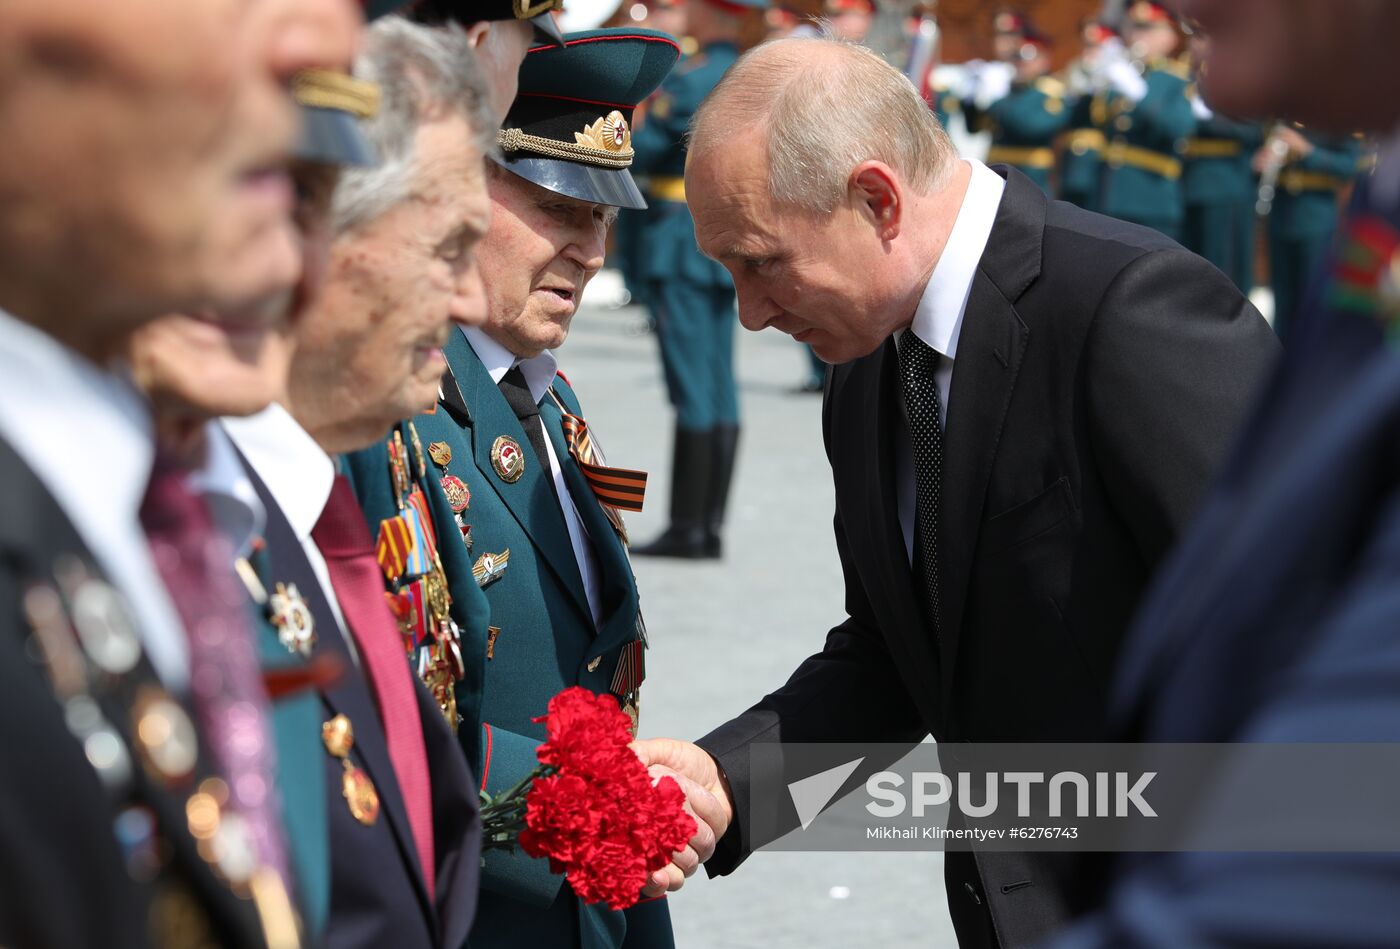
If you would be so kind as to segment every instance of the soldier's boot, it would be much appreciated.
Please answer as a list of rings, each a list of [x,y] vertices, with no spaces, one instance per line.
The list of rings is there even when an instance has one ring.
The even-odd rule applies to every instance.
[[[670,525],[658,538],[648,544],[631,547],[631,553],[636,555],[696,559],[713,557],[706,551],[705,515],[714,457],[712,429],[692,430],[677,427],[675,433],[671,491]]]
[[[717,558],[722,557],[722,542],[721,531],[725,517],[737,452],[740,428],[736,425],[725,424],[716,427],[712,441],[713,455],[711,478],[705,513],[705,545],[707,556]]]

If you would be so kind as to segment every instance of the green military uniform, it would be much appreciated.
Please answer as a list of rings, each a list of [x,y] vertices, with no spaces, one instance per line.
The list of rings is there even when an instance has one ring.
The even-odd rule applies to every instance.
[[[1145,67],[1146,94],[1136,102],[1115,89],[1098,95],[1091,105],[1095,125],[1104,127],[1107,135],[1099,211],[1117,218],[1152,227],[1175,239],[1181,238],[1184,210],[1180,181],[1182,173],[1181,151],[1187,139],[1195,132],[1197,122],[1186,94],[1189,84],[1187,69],[1175,62],[1163,59]]]
[[[1271,284],[1274,296],[1274,329],[1286,341],[1292,315],[1301,303],[1307,284],[1333,238],[1338,221],[1340,194],[1357,172],[1361,153],[1360,143],[1353,137],[1326,136],[1302,129],[1302,133],[1315,147],[1307,157],[1288,162],[1280,172],[1268,222]]]
[[[642,266],[669,398],[676,411],[669,528],[659,541],[637,548],[639,554],[718,556],[719,531],[724,515],[738,440],[739,410],[734,370],[734,337],[737,315],[732,281],[722,266],[700,254],[684,192],[685,137],[692,115],[738,57],[738,48],[730,42],[712,42],[681,62],[653,99],[633,140],[636,169],[650,178],[645,228],[646,257]]]
[[[1263,130],[1255,123],[1240,122],[1216,115],[1200,121],[1196,136],[1187,141],[1182,185],[1185,208],[1183,242],[1186,247],[1215,264],[1244,292],[1248,293],[1254,282],[1254,263],[1257,181],[1251,166],[1252,157],[1263,141]]]
[[[941,126],[946,130],[952,116],[961,112],[962,106],[961,102],[953,92],[945,88],[931,87],[928,93],[927,99]]]
[[[1106,145],[1104,130],[1096,126],[1093,117],[1095,96],[1083,95],[1074,99],[1069,109],[1070,115],[1067,131],[1061,136],[1060,145],[1059,197],[1088,210],[1098,210],[1103,152]]]
[[[454,690],[459,739],[487,793],[496,794],[516,784],[537,765],[536,750],[546,734],[538,719],[553,696],[572,685],[614,694],[635,712],[644,638],[637,591],[616,509],[604,508],[581,469],[564,428],[566,416],[583,418],[576,396],[545,353],[523,362],[550,375],[548,386],[526,414],[518,414],[494,377],[518,360],[483,334],[474,336],[492,360],[491,370],[463,332],[455,332],[445,350],[449,366],[435,412],[418,416],[382,444],[343,459],[372,527],[401,515],[395,457],[402,448],[413,484],[423,494],[460,644],[464,668]],[[680,53],[672,38],[650,30],[622,29],[569,34],[564,49],[536,48],[521,69],[520,92],[501,133],[501,168],[551,190],[597,204],[639,208],[643,203],[629,172],[632,106],[659,84]],[[547,861],[492,849],[483,861],[481,897],[468,947],[671,947],[673,940],[666,900],[650,901],[621,912],[581,903]],[[590,587],[574,547],[562,505],[569,504],[581,528]],[[564,481],[561,493],[527,428],[548,440]]]
[[[970,130],[991,132],[992,139],[986,162],[1006,164],[1016,168],[1034,181],[1048,194],[1050,190],[1050,175],[1055,163],[1053,145],[1057,136],[1065,129],[1071,117],[1065,101],[1066,90],[1060,80],[1044,75],[1031,83],[1014,85],[1010,93],[982,111],[969,102],[966,107]]]

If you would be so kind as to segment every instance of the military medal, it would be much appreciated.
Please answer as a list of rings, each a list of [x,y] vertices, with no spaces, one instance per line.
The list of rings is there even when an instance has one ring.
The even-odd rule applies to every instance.
[[[343,714],[339,714],[323,724],[322,731],[323,742],[328,752],[334,757],[342,761],[344,772],[342,779],[342,791],[352,816],[362,824],[368,826],[375,823],[380,809],[380,801],[377,791],[367,773],[350,761],[349,755],[354,743],[353,728],[349,718]]]
[[[277,629],[279,641],[290,651],[308,658],[316,642],[316,635],[311,610],[295,585],[278,582],[268,601],[268,608],[272,624]]]
[[[402,507],[404,497],[408,492],[411,485],[405,446],[400,432],[396,428],[387,446],[391,478],[397,506]]]
[[[452,458],[452,453],[450,445],[442,441],[430,443],[428,447],[428,453],[433,462],[437,465],[444,468],[448,466]]]
[[[485,553],[479,557],[472,567],[472,573],[479,586],[485,588],[500,578],[505,571],[509,561],[510,553],[508,548],[498,554]]]
[[[1391,346],[1400,345],[1400,234],[1380,217],[1370,216],[1361,218],[1349,224],[1343,242],[1336,256],[1333,272],[1332,303],[1336,308],[1368,315],[1377,320]]]
[[[181,782],[192,774],[198,758],[198,739],[194,726],[185,710],[164,690],[153,687],[144,687],[138,695],[132,709],[132,734],[137,740],[143,763],[153,777],[171,783]]]
[[[442,477],[441,482],[447,501],[455,514],[460,514],[469,507],[471,496],[468,487],[461,479],[449,474]]]
[[[71,595],[71,617],[83,649],[94,664],[109,674],[122,675],[134,668],[142,654],[140,644],[121,595],[107,583],[94,578],[88,578],[81,581]]]
[[[494,647],[501,631],[499,627],[492,626],[488,626],[487,635],[487,642],[486,657],[489,661],[494,659]]]
[[[417,475],[420,479],[426,476],[426,465],[422,445],[413,423],[410,419],[406,424],[409,432],[414,454],[414,460],[417,471]]]
[[[492,465],[498,476],[507,483],[513,483],[519,480],[525,469],[525,459],[519,443],[509,436],[502,435],[496,438],[491,449]]]

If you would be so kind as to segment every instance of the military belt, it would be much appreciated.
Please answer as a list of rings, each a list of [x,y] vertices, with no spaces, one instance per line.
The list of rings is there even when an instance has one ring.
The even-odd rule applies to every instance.
[[[989,150],[986,161],[990,164],[1001,163],[1037,169],[1051,169],[1054,165],[1054,153],[1050,147],[1026,147],[992,146]]]
[[[1328,174],[1297,169],[1286,169],[1279,174],[1278,187],[1294,194],[1305,191],[1325,191],[1338,192],[1348,185],[1348,180]]]
[[[659,200],[685,203],[686,199],[684,178],[679,176],[656,176],[651,178],[648,190],[650,196]]]
[[[1243,151],[1243,145],[1239,141],[1227,139],[1206,139],[1199,138],[1188,140],[1184,153],[1187,158],[1199,159],[1206,158],[1228,158],[1240,156]]]
[[[1067,150],[1076,155],[1082,155],[1092,152],[1100,152],[1104,150],[1107,144],[1106,138],[1103,132],[1097,129],[1086,128],[1072,131],[1065,137],[1064,146]]]
[[[1147,149],[1120,142],[1112,142],[1106,148],[1105,159],[1113,167],[1127,166],[1150,172],[1171,180],[1179,179],[1182,171],[1182,162],[1177,158]]]

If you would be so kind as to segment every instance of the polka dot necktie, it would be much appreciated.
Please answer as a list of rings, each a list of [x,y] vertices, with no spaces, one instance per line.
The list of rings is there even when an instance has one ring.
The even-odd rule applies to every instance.
[[[934,373],[940,355],[911,331],[906,331],[899,342],[898,351],[902,390],[912,442],[916,490],[914,567],[922,582],[925,595],[926,616],[937,638],[940,633],[940,601],[938,555],[938,529],[942,458],[942,441],[940,396]]]

